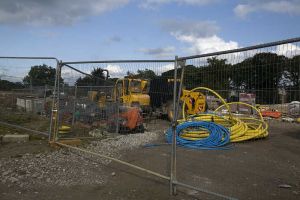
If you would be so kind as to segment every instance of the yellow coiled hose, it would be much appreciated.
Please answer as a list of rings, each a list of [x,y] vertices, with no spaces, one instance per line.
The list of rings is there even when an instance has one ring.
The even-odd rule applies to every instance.
[[[204,90],[208,91],[212,93],[220,99],[223,104],[219,107],[212,113],[202,113],[195,115],[186,116],[185,109],[185,102],[183,102],[182,109],[183,119],[178,120],[179,123],[183,123],[187,121],[207,121],[214,122],[223,126],[229,129],[231,134],[230,137],[231,142],[239,142],[259,138],[263,138],[268,136],[268,124],[264,120],[259,110],[255,107],[249,104],[241,102],[234,102],[228,103],[215,91],[205,87],[197,87],[190,91],[191,92],[198,90]],[[254,117],[248,117],[236,115],[232,114],[230,107],[232,105],[242,105],[254,109],[258,114],[258,119]],[[207,137],[209,133],[205,130],[198,130],[189,129],[184,131],[181,135],[184,139],[197,140],[201,138]],[[227,111],[227,113],[223,115],[220,114],[221,108],[225,108]]]

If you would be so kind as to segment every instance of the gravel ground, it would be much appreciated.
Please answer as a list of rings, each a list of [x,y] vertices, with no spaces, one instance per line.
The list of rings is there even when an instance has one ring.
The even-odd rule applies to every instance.
[[[105,160],[98,158],[90,159],[89,155],[84,154],[77,152],[70,152],[70,150],[64,149],[58,149],[60,150],[50,152],[35,154],[26,153],[16,158],[0,158],[0,179],[2,183],[8,185],[8,187],[15,186],[26,189],[38,186],[57,185],[64,186],[85,185],[102,184],[106,182],[109,175],[103,172],[102,168],[110,163],[110,160]],[[85,146],[84,149],[116,158],[121,158],[121,152],[127,150],[131,150],[143,145],[156,141],[161,133],[155,132],[146,132],[142,134],[137,134],[123,135],[98,141],[93,141]]]

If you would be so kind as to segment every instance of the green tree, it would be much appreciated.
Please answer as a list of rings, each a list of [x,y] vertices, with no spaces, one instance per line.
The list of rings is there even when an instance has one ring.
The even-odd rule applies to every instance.
[[[0,90],[5,91],[15,89],[19,89],[24,88],[24,85],[20,82],[16,82],[16,83],[5,80],[0,80]]]
[[[38,65],[32,66],[27,76],[24,77],[23,82],[26,85],[38,86],[42,86],[47,85],[54,86],[56,74],[56,69],[51,67],[44,64],[42,65]],[[62,83],[62,78],[61,81]]]
[[[248,58],[241,62],[234,65],[232,69],[231,77],[232,83],[232,88],[233,88],[242,92],[252,92],[256,93],[256,98],[258,103],[278,103],[278,89],[281,85],[283,75],[285,70],[288,65],[288,59],[284,56],[278,55],[274,53],[259,53],[252,57]]]
[[[127,77],[135,78],[144,79],[153,79],[157,77],[154,71],[146,68],[145,70],[137,70],[137,73],[136,74],[132,72],[128,71],[127,73]]]
[[[91,73],[91,75],[86,75],[85,77],[81,78],[81,77],[76,80],[76,84],[78,85],[85,86],[91,85],[98,86],[105,85],[107,81],[106,80],[105,81],[106,77],[104,73],[104,70],[100,68],[94,68]]]

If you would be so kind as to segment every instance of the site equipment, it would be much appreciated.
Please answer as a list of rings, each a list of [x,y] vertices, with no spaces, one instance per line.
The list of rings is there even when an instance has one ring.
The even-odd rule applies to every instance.
[[[149,96],[150,94],[150,102],[152,110],[162,115],[166,115],[170,121],[172,120],[174,115],[173,106],[173,97],[174,79],[160,78],[155,78],[150,81]],[[184,89],[181,91],[180,104],[182,105],[184,101],[185,107],[184,109],[187,114],[191,115],[199,113],[205,112],[207,108],[206,103],[206,98],[204,94],[197,91],[191,92],[188,90]],[[179,90],[179,86],[177,92],[177,94]]]
[[[150,97],[147,90],[148,88],[148,80],[143,79],[127,78],[121,78],[116,81],[114,89],[114,96],[113,98],[116,103],[117,101],[126,106],[135,107],[139,107],[144,112],[150,112]]]

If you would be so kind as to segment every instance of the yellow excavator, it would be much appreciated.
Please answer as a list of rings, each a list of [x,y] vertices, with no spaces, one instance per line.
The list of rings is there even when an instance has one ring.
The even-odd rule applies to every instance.
[[[103,92],[94,91],[90,91],[88,95],[89,99],[95,102],[98,102],[98,106],[101,108],[105,107],[107,102],[119,102],[123,105],[129,107],[137,107],[141,109],[143,113],[149,113],[154,112],[168,117],[169,120],[172,120],[174,115],[173,108],[173,95],[174,79],[156,78],[151,80],[126,77],[117,80],[114,85],[112,97],[108,95]],[[180,99],[181,103],[185,102],[186,108],[186,113],[191,115],[206,111],[207,108],[206,103],[206,98],[204,94],[200,92],[191,92],[188,90],[182,88]],[[181,109],[178,111],[181,112]]]
[[[148,80],[143,79],[127,78],[122,78],[117,80],[115,84],[113,98],[115,102],[119,101],[121,103],[126,106],[134,107],[138,107],[142,109],[143,112],[149,112],[150,110],[150,97],[148,93]]]

